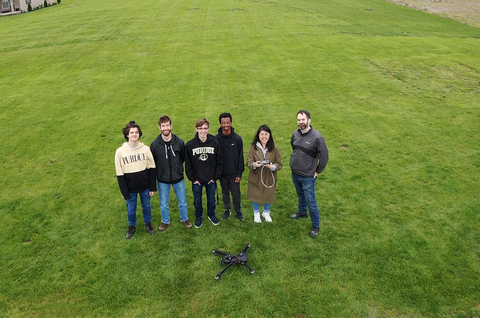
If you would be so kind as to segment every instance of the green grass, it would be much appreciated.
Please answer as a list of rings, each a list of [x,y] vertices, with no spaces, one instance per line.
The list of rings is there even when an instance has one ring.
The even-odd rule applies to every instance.
[[[3,124],[1,173],[0,218],[1,230],[0,317],[75,316],[256,317],[480,317],[480,219],[479,215],[480,123],[480,30],[424,13],[374,0],[367,11],[367,1],[282,0],[126,1],[63,0],[60,5],[17,16],[0,17],[0,119]],[[158,135],[157,118],[167,112],[173,119],[174,131],[186,141],[193,137],[195,120],[204,116],[211,121],[211,133],[216,133],[218,115],[227,110],[233,114],[233,125],[248,146],[260,124],[270,125],[284,162],[272,211],[273,224],[254,224],[249,201],[245,197],[247,172],[242,183],[244,223],[230,219],[215,227],[207,222],[201,229],[185,230],[178,220],[178,209],[172,205],[172,223],[166,232],[150,237],[144,230],[139,212],[139,232],[128,242],[124,237],[127,223],[125,205],[117,185],[113,161],[115,149],[124,141],[120,129],[132,118],[140,122],[147,145]],[[310,220],[290,221],[287,216],[296,211],[295,195],[288,168],[290,135],[296,127],[295,113],[306,108],[313,114],[312,125],[324,134],[330,151],[330,162],[316,184],[323,228],[316,239],[309,238]],[[213,278],[221,268],[212,248],[238,252],[250,242],[249,263],[257,272],[252,276],[244,269],[231,268],[219,282]],[[155,226],[161,221],[157,195],[152,201]],[[189,215],[193,219],[193,200],[188,182]]]

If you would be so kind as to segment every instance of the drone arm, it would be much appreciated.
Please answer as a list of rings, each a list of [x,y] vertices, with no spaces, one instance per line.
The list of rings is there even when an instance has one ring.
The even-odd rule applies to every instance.
[[[213,250],[213,253],[219,255],[223,255],[225,256],[230,255],[222,251],[217,250]]]
[[[256,272],[246,263],[246,262],[242,264],[247,267],[252,275],[253,274]]]
[[[232,265],[235,263],[229,263],[222,271],[217,274],[215,278],[218,279],[220,279],[222,274]]]
[[[250,244],[247,244],[243,251],[242,252],[242,253],[246,253],[250,248]]]

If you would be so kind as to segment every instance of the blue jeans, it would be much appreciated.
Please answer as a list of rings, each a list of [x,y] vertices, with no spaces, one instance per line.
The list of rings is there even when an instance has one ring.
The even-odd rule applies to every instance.
[[[298,199],[298,212],[302,215],[307,215],[307,206],[310,213],[311,222],[313,227],[320,227],[320,221],[319,210],[316,202],[315,195],[315,186],[316,178],[310,177],[305,177],[292,173],[292,179],[297,193]]]
[[[130,226],[136,226],[136,219],[137,199],[139,193],[140,196],[143,213],[143,217],[144,223],[151,223],[151,207],[150,200],[149,189],[138,193],[130,193],[130,198],[126,200],[127,210],[128,222]]]
[[[207,183],[203,183],[200,185],[192,183],[192,190],[194,198],[195,216],[197,218],[203,217],[202,193],[203,186],[206,190],[207,204],[207,216],[215,215],[215,208],[216,204],[215,200],[216,182],[213,182],[209,184]]]
[[[170,224],[170,216],[169,201],[170,191],[172,187],[174,191],[177,198],[178,206],[180,217],[181,222],[184,222],[188,220],[188,213],[186,192],[185,181],[181,180],[179,182],[172,184],[158,182],[158,191],[162,221],[162,222],[166,224]]]
[[[260,204],[252,201],[253,207],[254,212],[259,212],[260,208]],[[271,203],[267,203],[269,204],[265,204],[263,205],[263,209],[264,213],[266,211],[270,211],[270,209]]]

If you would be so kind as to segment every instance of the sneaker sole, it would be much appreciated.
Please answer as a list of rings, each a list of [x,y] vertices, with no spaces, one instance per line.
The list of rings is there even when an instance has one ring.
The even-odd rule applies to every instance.
[[[212,222],[212,224],[216,226],[217,224],[218,226],[219,222],[216,223],[210,219],[210,217],[207,218]]]

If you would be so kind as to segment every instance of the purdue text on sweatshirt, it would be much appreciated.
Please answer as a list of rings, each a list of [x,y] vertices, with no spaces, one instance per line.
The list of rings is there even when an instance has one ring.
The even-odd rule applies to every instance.
[[[222,173],[222,163],[221,150],[219,142],[215,137],[209,134],[208,133],[206,142],[201,142],[197,133],[194,138],[187,142],[186,147],[185,170],[188,179],[193,182],[198,181],[205,184],[211,180],[215,181],[219,179]]]
[[[122,194],[126,200],[130,198],[130,193],[138,193],[148,189],[151,191],[156,191],[155,163],[149,147],[140,142],[135,149],[131,148],[126,141],[115,153],[115,165],[118,183]]]

